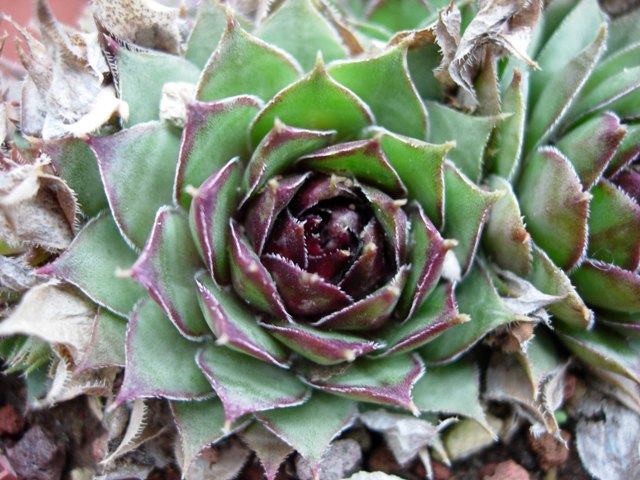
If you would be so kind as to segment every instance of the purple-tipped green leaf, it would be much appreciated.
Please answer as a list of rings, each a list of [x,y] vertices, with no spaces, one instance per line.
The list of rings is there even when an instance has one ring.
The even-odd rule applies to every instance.
[[[286,210],[276,223],[265,249],[265,253],[278,255],[292,261],[302,268],[307,268],[310,260],[307,254],[304,223],[292,216],[288,209]],[[320,261],[331,260],[322,258]],[[328,277],[324,278],[329,278],[336,274],[337,272]],[[314,267],[310,270],[316,271]]]
[[[210,345],[201,350],[197,356],[197,362],[218,395],[224,406],[226,422],[231,423],[246,414],[279,408],[289,407],[302,404],[308,396],[307,387],[291,372],[225,347]]]
[[[263,323],[259,325],[292,350],[315,363],[323,365],[331,365],[347,361],[351,362],[361,356],[382,348],[383,344],[353,335],[320,330],[300,324],[287,324],[281,323]]]
[[[119,404],[136,398],[159,397],[177,400],[185,400],[204,399],[212,394],[211,387],[194,361],[200,344],[189,341],[181,335],[153,300],[146,298],[139,302],[130,316],[126,342],[126,362],[124,379],[116,400]]]
[[[473,116],[457,111],[436,102],[427,102],[430,122],[429,142],[436,143],[455,142],[455,148],[448,152],[447,157],[467,176],[475,182],[479,182],[482,172],[484,152],[491,133],[500,118],[496,116],[487,117]]]
[[[437,226],[442,225],[444,213],[444,188],[443,165],[445,156],[453,147],[453,143],[447,143],[436,145],[423,142],[406,137],[402,137],[383,130],[374,129],[375,133],[379,136],[382,149],[388,161],[397,173],[408,191],[409,197],[420,204],[431,221]]]
[[[246,302],[259,310],[270,314],[282,320],[288,320],[290,317],[284,306],[282,299],[271,275],[265,268],[257,254],[252,249],[245,235],[240,231],[240,227],[235,220],[231,220],[230,225],[230,248],[229,248],[231,276],[235,292]]]
[[[266,101],[270,99],[280,90],[298,79],[302,74],[302,70],[295,60],[284,52],[266,43],[243,30],[236,19],[230,15],[227,21],[227,26],[218,46],[208,62],[201,76],[196,95],[197,100],[210,101],[242,94],[249,94],[254,95]]]
[[[224,167],[214,174],[201,185],[193,199],[189,214],[189,224],[196,247],[208,270],[220,284],[228,284],[230,280],[228,249],[229,240],[228,227],[229,221],[234,213],[239,195],[238,188],[241,180],[242,172],[240,161],[236,158],[227,163]]]
[[[90,221],[79,233],[69,247],[53,262],[39,269],[37,273],[50,275],[77,286],[93,301],[119,315],[126,317],[137,301],[145,295],[144,289],[132,279],[120,278],[117,274],[118,270],[128,269],[136,261],[137,255],[124,242],[112,217],[105,213]]]
[[[411,391],[414,385],[425,372],[424,364],[417,355],[404,354],[381,359],[361,359],[356,361],[345,371],[326,379],[320,379],[306,378],[307,383],[320,390],[360,401],[399,407],[413,412],[417,411],[411,395]]]
[[[281,465],[288,456],[293,452],[293,448],[257,421],[251,424],[247,429],[240,433],[240,438],[250,449],[255,454],[264,470],[267,480],[275,480]]]
[[[172,203],[172,189],[179,149],[180,139],[172,128],[156,122],[152,122],[139,125],[108,136],[90,138],[89,143],[96,154],[102,179],[113,216],[124,237],[135,247],[142,248],[152,228],[157,210],[162,206]]]
[[[593,196],[590,207],[589,222],[589,240],[588,253],[590,258],[614,264],[627,270],[635,271],[640,263],[640,206],[622,190],[606,180],[601,180],[590,192]]]
[[[454,296],[454,284],[447,283],[439,286],[421,303],[415,312],[402,324],[393,323],[380,332],[379,337],[388,345],[381,356],[386,356],[411,351],[431,341],[450,328],[470,320],[468,315],[460,314]]]
[[[526,106],[525,93],[529,77],[516,70],[511,83],[507,88],[502,98],[502,113],[510,115],[497,125],[489,149],[491,159],[490,164],[490,171],[508,180],[512,179],[518,169],[522,150],[526,119]]]
[[[570,326],[581,328],[589,328],[593,322],[593,312],[589,310],[565,273],[558,267],[552,261],[544,251],[532,243],[532,269],[526,279],[545,294],[565,297],[564,299],[547,307],[556,319]]]
[[[333,63],[329,68],[330,75],[341,84],[348,88],[361,98],[369,105],[377,120],[377,124],[397,133],[411,137],[422,139],[426,138],[427,124],[426,109],[409,75],[407,64],[407,46],[403,42],[378,55],[367,58]]]
[[[570,330],[557,332],[560,339],[571,352],[586,363],[624,376],[640,384],[640,340],[626,339],[597,325],[594,329],[588,331],[584,330]]]
[[[632,168],[627,168],[615,176],[612,180],[621,189],[638,204],[640,204],[640,172],[638,172]]]
[[[199,255],[192,239],[186,215],[180,210],[168,207],[164,207],[158,212],[152,233],[140,256],[130,271],[132,276],[142,284],[161,307],[177,328],[186,338],[198,339],[210,333],[199,308],[194,278],[196,272],[202,268]]]
[[[320,14],[318,10],[310,0],[286,0],[276,11],[259,26],[255,33],[260,38],[270,44],[278,46],[293,55],[300,63],[306,72],[313,67],[318,50],[322,53],[323,57],[328,61],[345,58],[347,53],[338,34],[327,20]]]
[[[394,311],[406,282],[408,274],[408,266],[403,266],[398,272],[387,284],[367,296],[344,308],[328,315],[317,321],[313,325],[324,329],[335,330],[370,331],[381,327]]]
[[[536,244],[543,248],[557,265],[566,271],[574,268],[582,259],[587,247],[587,223],[590,195],[584,192],[579,178],[570,161],[557,150],[551,147],[543,147],[530,156],[521,176],[517,192],[527,228]]]
[[[100,309],[96,316],[90,341],[83,356],[80,360],[77,370],[82,371],[116,366],[121,367],[125,367],[125,347],[127,326],[127,322],[123,319],[114,315],[105,309]]]
[[[636,339],[640,339],[640,313],[630,314],[607,311],[599,311],[597,317],[598,324],[606,327],[620,334],[626,338],[628,337]]]
[[[406,204],[406,200],[395,200],[384,193],[374,188],[363,185],[359,185],[359,187],[371,205],[376,218],[384,230],[385,236],[392,249],[394,259],[396,264],[396,268],[403,266],[406,260],[408,246],[409,224],[406,214],[402,208]]]
[[[273,228],[280,214],[290,202],[299,190],[305,183],[309,174],[304,174],[294,175],[283,178],[274,178],[269,181],[267,186],[254,201],[247,206],[245,218],[245,227],[247,236],[255,252],[259,255],[262,255],[265,243]]]
[[[210,103],[194,102],[188,105],[186,125],[184,129],[174,188],[174,199],[187,208],[191,199],[185,189],[189,185],[197,188],[211,175],[218,171],[231,159],[235,157],[246,158],[248,151],[248,127],[262,105],[257,97],[245,96],[238,96]]]
[[[477,249],[483,227],[490,209],[504,194],[500,191],[488,192],[475,185],[454,166],[450,163],[445,163],[445,222],[444,237],[457,240],[458,244],[453,251],[461,266],[463,275],[470,269]]]
[[[265,106],[254,121],[251,128],[251,137],[254,145],[258,144],[274,126],[277,118],[288,125],[315,130],[336,130],[336,138],[341,141],[355,138],[361,130],[373,123],[374,118],[368,106],[350,91],[329,77],[320,58],[312,71],[301,79],[282,90]],[[306,2],[307,0],[293,0]],[[308,107],[313,104],[313,108]]]
[[[111,49],[114,53],[119,97],[127,103],[129,108],[129,117],[126,125],[132,126],[141,123],[159,119],[160,109],[159,109],[163,86],[169,82],[187,82],[193,84],[197,83],[200,72],[195,65],[181,57],[153,51],[138,51],[119,46],[113,41],[109,39]]]
[[[310,316],[322,315],[339,310],[352,303],[352,298],[338,287],[326,281],[319,274],[308,272],[285,258],[270,254],[262,257],[263,264],[271,274],[287,308],[293,315]]]
[[[56,174],[61,177],[74,192],[78,203],[83,212],[89,217],[95,216],[102,210],[108,208],[108,202],[102,184],[95,154],[85,142],[77,138],[50,139],[42,145],[42,150],[51,160]]]
[[[314,392],[310,399],[302,405],[260,413],[256,415],[262,424],[297,451],[304,458],[310,462],[312,471],[318,476],[321,461],[332,440],[353,423],[356,418],[357,408],[354,402],[332,395],[319,392]]]
[[[299,160],[303,167],[329,174],[343,175],[356,178],[364,183],[381,189],[391,195],[400,196],[405,196],[407,192],[402,182],[386,158],[378,138],[344,143],[328,147],[304,156]]]
[[[267,184],[272,177],[286,173],[301,156],[327,146],[334,136],[335,131],[320,131],[306,130],[287,126],[276,120],[275,126],[260,143],[254,152],[246,169],[242,184],[245,195],[243,203],[257,191]]]
[[[187,472],[202,450],[216,443],[233,432],[226,428],[223,404],[217,397],[209,400],[197,402],[171,402],[170,405],[180,437],[180,444],[183,456],[182,465],[183,472]]]
[[[595,40],[559,69],[554,70],[534,72],[531,77],[531,98],[536,99],[536,103],[531,110],[525,140],[526,147],[524,152],[531,152],[538,145],[545,141],[557,128],[561,121],[566,115],[603,52],[605,47],[607,31],[606,23],[601,25]],[[559,54],[562,62],[566,61],[568,54],[564,52]],[[581,26],[578,30],[583,33],[586,29]],[[542,63],[541,68],[545,68]]]
[[[199,272],[196,277],[196,281],[200,304],[205,319],[217,338],[217,343],[235,349],[262,360],[284,368],[287,368],[287,353],[284,348],[259,326],[254,312],[236,296],[234,292],[218,286],[209,278],[205,272]]]
[[[531,321],[528,317],[515,314],[506,308],[499,296],[486,271],[480,264],[476,264],[456,290],[456,297],[460,311],[471,315],[471,320],[445,332],[440,336],[421,349],[420,353],[427,362],[442,363],[454,360],[469,349],[497,327],[519,321]]]
[[[211,55],[217,47],[220,39],[224,33],[227,23],[227,12],[222,3],[217,0],[201,0],[198,5],[198,11],[196,19],[188,39],[185,55],[186,59],[190,61],[201,69],[205,67]]]
[[[398,307],[402,320],[410,318],[425,298],[436,285],[440,277],[446,253],[458,244],[454,241],[445,241],[427,217],[421,207],[417,205],[410,218],[411,229],[410,236],[410,243],[411,247],[408,260],[411,266],[407,282],[402,294]]]
[[[573,165],[585,191],[589,190],[597,181],[616,152],[626,132],[626,128],[620,124],[619,118],[610,113],[605,113],[580,125],[565,135],[556,143],[556,147],[570,160]]]
[[[483,244],[487,253],[496,264],[502,268],[513,272],[521,276],[526,277],[532,269],[531,250],[532,246],[531,238],[524,225],[517,199],[508,181],[501,177],[492,174],[487,182],[492,191],[500,191],[504,193],[503,197],[497,201],[491,210],[483,237]]]
[[[625,125],[627,132],[613,158],[608,165],[605,173],[607,177],[613,177],[634,160],[640,153],[640,124],[628,124],[630,125]]]
[[[430,367],[427,372],[416,384],[413,391],[413,396],[416,406],[423,412],[456,414],[475,419],[489,431],[494,430],[488,426],[483,407],[480,402],[480,385],[479,370],[476,365],[467,359],[462,359],[449,365]]]
[[[588,259],[570,277],[580,295],[589,305],[609,309],[620,312],[633,313],[640,312],[640,275],[623,269],[617,266],[600,261]]]

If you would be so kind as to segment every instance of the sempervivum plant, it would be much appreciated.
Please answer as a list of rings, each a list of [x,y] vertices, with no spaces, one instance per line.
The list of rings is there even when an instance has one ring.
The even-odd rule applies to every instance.
[[[168,399],[180,434],[182,463],[186,473],[202,448],[251,423],[243,438],[256,450],[272,479],[282,458],[260,446],[274,434],[305,458],[316,476],[328,444],[360,415],[367,426],[387,433],[404,414],[451,413],[470,417],[491,431],[480,404],[478,375],[467,351],[482,341],[495,351],[486,374],[486,399],[508,401],[540,429],[559,432],[553,413],[560,403],[569,350],[615,384],[628,402],[637,404],[638,361],[637,324],[640,311],[640,218],[638,158],[640,130],[632,121],[639,114],[638,34],[631,26],[638,14],[610,23],[594,0],[552,2],[540,20],[542,2],[482,1],[479,9],[440,2],[345,2],[334,5],[309,0],[286,0],[273,8],[259,4],[251,22],[213,1],[202,1],[196,17],[146,2],[94,2],[102,62],[95,59],[93,46],[59,27],[40,1],[38,14],[54,60],[42,67],[43,46],[31,37],[22,58],[29,75],[23,90],[21,134],[16,134],[13,158],[4,160],[7,181],[0,185],[3,206],[35,202],[37,187],[55,193],[65,212],[75,209],[74,198],[61,202],[69,186],[83,213],[83,225],[72,242],[47,248],[61,254],[37,271],[60,280],[33,287],[0,328],[0,334],[30,334],[53,343],[58,365],[49,398],[62,399],[80,391],[109,390],[117,367],[125,367],[113,405],[155,396]],[[2,345],[14,363],[28,363],[44,346],[21,338]],[[421,444],[393,450],[404,462],[426,445],[438,446],[435,427]],[[20,245],[19,222],[3,212],[9,244]],[[100,78],[73,97],[73,79]],[[370,405],[382,406],[395,414],[371,413]],[[42,173],[49,162],[61,179]],[[26,257],[33,265],[43,257]]]

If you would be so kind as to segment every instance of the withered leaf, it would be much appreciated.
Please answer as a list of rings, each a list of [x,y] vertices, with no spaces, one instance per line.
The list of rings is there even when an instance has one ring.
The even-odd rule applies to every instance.
[[[22,257],[12,257],[0,256],[0,293],[5,292],[13,292],[18,293],[27,290],[33,286],[38,282],[38,278],[31,267],[26,263]]]

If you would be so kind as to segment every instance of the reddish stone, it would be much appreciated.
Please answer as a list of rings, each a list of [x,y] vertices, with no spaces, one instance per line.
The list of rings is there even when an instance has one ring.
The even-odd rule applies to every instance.
[[[16,445],[8,452],[10,461],[18,477],[31,480],[60,480],[66,460],[66,452],[61,442],[55,443],[41,426],[36,426],[29,429]]]
[[[530,476],[527,470],[512,460],[509,460],[504,462],[484,465],[479,472],[479,477],[483,480],[530,480]]]
[[[10,405],[0,407],[0,435],[15,435],[21,433],[24,428],[25,422],[23,417]]]
[[[432,465],[434,480],[450,480],[452,474],[450,470],[447,466],[442,463],[436,461],[432,461]]]
[[[563,443],[553,436],[549,434],[544,434],[536,438],[529,433],[528,440],[529,444],[536,455],[540,468],[545,471],[566,463],[569,457],[569,449]],[[572,437],[567,431],[561,431],[561,436],[568,446]]]
[[[397,462],[389,449],[385,447],[379,447],[373,450],[369,456],[367,467],[368,471],[378,471],[390,474],[398,474],[404,470]]]

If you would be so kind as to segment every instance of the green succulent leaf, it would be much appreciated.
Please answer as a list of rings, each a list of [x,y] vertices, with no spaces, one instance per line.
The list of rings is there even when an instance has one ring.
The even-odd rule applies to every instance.
[[[427,117],[425,108],[416,89],[409,76],[406,57],[407,53],[407,46],[401,43],[376,56],[364,59],[337,62],[329,66],[328,72],[334,79],[352,91],[368,104],[376,118],[377,124],[399,134],[405,135],[419,139],[426,139],[427,125]]]
[[[196,281],[199,298],[200,306],[208,325],[217,337],[217,343],[238,350],[254,357],[281,367],[287,368],[287,355],[285,349],[258,325],[257,318],[247,305],[237,298],[234,293],[215,284],[205,272],[199,272],[196,276]]]
[[[453,251],[461,265],[464,274],[471,268],[482,230],[489,210],[503,195],[502,191],[488,192],[480,189],[467,178],[453,164],[445,163],[445,222],[444,237],[458,240],[458,246],[454,247]]]
[[[576,356],[588,364],[620,374],[640,384],[640,340],[626,340],[622,337],[598,326],[590,331],[583,330],[579,331],[571,330],[558,332],[560,339]]]
[[[637,29],[635,28],[640,20],[640,11],[636,9],[626,14],[611,20],[611,32],[608,41],[608,49],[606,53],[606,57],[613,56],[621,50],[630,45],[640,43],[640,35]]]
[[[442,333],[455,326],[470,320],[469,315],[459,314],[454,295],[454,285],[450,283],[440,285],[422,302],[414,313],[403,323],[399,325],[395,324],[390,325],[381,331],[378,336],[386,343],[386,350],[379,356],[386,356],[413,351],[419,347],[430,342]]]
[[[556,143],[556,147],[571,161],[582,184],[585,191],[589,190],[597,181],[616,152],[626,133],[626,129],[615,115],[610,113],[605,113],[599,116],[587,121],[566,134]]]
[[[117,82],[120,98],[129,104],[129,117],[126,123],[130,126],[159,119],[160,108],[163,86],[169,82],[185,82],[193,84],[197,83],[200,73],[197,67],[189,61],[178,56],[152,51],[136,51],[121,47],[112,40],[108,40],[110,44],[110,49],[114,53],[117,76]]]
[[[429,5],[433,2],[424,2],[417,0],[378,0],[371,3],[367,9],[367,17],[371,22],[382,25],[391,31],[411,30],[417,27],[433,12],[434,6]]]
[[[169,403],[179,432],[183,457],[182,466],[184,472],[188,472],[190,466],[204,448],[216,443],[231,433],[229,429],[225,429],[225,422],[224,409],[221,401],[217,398],[197,402],[180,402],[176,401]]]
[[[416,409],[411,396],[411,391],[415,383],[424,373],[424,363],[415,355],[403,354],[374,360],[364,359],[357,360],[345,371],[334,375],[328,378],[317,378],[307,375],[304,380],[313,387],[325,392],[364,402],[400,407],[415,413]]]
[[[104,192],[96,158],[88,145],[83,140],[75,138],[63,138],[46,142],[43,146],[43,152],[47,154],[51,160],[56,173],[61,177],[74,192],[78,203],[83,212],[89,217],[95,216],[101,211],[108,208],[107,198]]]
[[[328,61],[346,58],[347,53],[338,34],[325,18],[320,13],[310,0],[286,0],[265,22],[256,29],[255,35],[266,42],[279,47],[293,55],[300,63],[305,71],[312,69],[314,65],[318,51],[322,52],[323,57]]]
[[[125,318],[134,306],[145,294],[144,289],[133,280],[117,277],[118,270],[129,269],[138,256],[123,240],[113,218],[105,212],[89,222],[76,237],[68,249],[53,262],[39,269],[39,273],[53,276],[77,286],[90,298],[98,304]]]
[[[494,436],[494,431],[489,425],[485,416],[484,409],[480,401],[480,387],[479,368],[467,358],[448,365],[430,367],[425,375],[416,383],[413,393],[414,401],[421,412],[445,413],[456,414],[471,418],[477,421],[490,433]]]
[[[532,246],[530,236],[525,227],[521,214],[517,199],[508,181],[501,177],[493,175],[488,178],[487,184],[491,190],[504,192],[503,197],[497,201],[491,210],[484,234],[483,243],[487,253],[495,263],[504,269],[509,270],[523,277],[527,276],[531,270],[532,266],[531,250]]]
[[[576,291],[569,278],[560,268],[556,266],[546,253],[536,245],[532,243],[532,269],[526,279],[545,294],[565,297],[564,299],[547,307],[556,319],[575,328],[589,328],[593,322],[593,314]]]
[[[142,248],[152,228],[157,210],[162,206],[172,203],[172,189],[180,143],[180,138],[172,128],[156,122],[150,122],[127,129],[110,136],[98,137],[91,137],[88,142],[96,154],[102,179],[113,216],[126,241],[137,248]]]
[[[290,407],[304,403],[308,397],[308,389],[292,372],[227,348],[213,345],[209,345],[200,350],[197,356],[197,362],[218,395],[224,406],[226,422],[231,423],[246,414],[279,408]],[[242,369],[237,368],[242,364]]]
[[[588,251],[589,257],[616,265],[630,271],[636,271],[640,262],[640,206],[620,189],[611,183],[603,179],[591,190],[592,197],[589,220],[589,246]]]
[[[269,100],[280,90],[298,79],[302,74],[302,70],[295,60],[287,54],[276,48],[267,44],[243,30],[236,19],[230,16],[225,31],[217,48],[208,62],[200,78],[196,95],[197,99],[203,101],[211,101],[243,94],[249,94],[254,95],[264,100]]]
[[[218,45],[227,25],[227,11],[220,1],[216,0],[203,0],[199,2],[197,17],[187,43],[187,48],[185,54],[185,58],[200,68],[204,68],[212,54]]]
[[[422,357],[429,363],[442,363],[454,360],[468,350],[490,332],[498,327],[519,321],[532,321],[527,317],[515,314],[506,308],[499,296],[484,267],[478,263],[456,289],[456,297],[460,311],[470,315],[471,320],[445,332],[420,350]]]
[[[314,392],[309,400],[302,405],[262,412],[256,415],[261,422],[278,437],[295,449],[304,458],[310,462],[312,470],[318,475],[321,461],[332,440],[353,423],[356,417],[356,404],[346,399],[320,392]]]
[[[613,158],[609,163],[605,172],[606,177],[612,177],[627,165],[634,160],[639,153],[640,155],[640,124],[625,125],[627,132]]]
[[[588,259],[571,276],[571,280],[583,299],[590,305],[619,312],[634,313],[640,312],[640,275],[601,261]]]
[[[114,366],[125,367],[125,346],[127,326],[127,322],[123,319],[113,314],[105,309],[100,309],[96,316],[90,341],[83,356],[79,362],[78,371],[82,371]]]
[[[550,258],[560,267],[565,270],[570,270],[580,262],[587,248],[587,223],[590,195],[584,192],[579,177],[569,160],[557,150],[551,147],[543,147],[531,156],[523,170],[517,191],[527,228],[535,242],[546,251]]]
[[[186,400],[203,399],[212,395],[211,386],[198,368],[194,360],[200,345],[190,341],[183,337],[165,315],[158,305],[151,298],[145,298],[138,303],[130,316],[126,342],[126,365],[124,379],[116,400],[119,405],[131,399],[149,397],[162,397],[175,400]]]
[[[336,139],[342,141],[356,137],[363,128],[373,123],[374,118],[368,106],[350,91],[330,78],[325,69],[320,57],[314,69],[300,80],[283,89],[263,108],[254,121],[251,130],[251,137],[254,145],[258,144],[274,126],[276,118],[288,125],[314,130],[337,130]],[[314,104],[314,109],[308,106]]]
[[[183,134],[174,188],[174,198],[183,206],[188,208],[191,198],[185,190],[187,186],[198,187],[211,175],[215,173],[234,157],[246,158],[248,154],[248,127],[262,105],[259,99],[249,96],[238,96],[210,103],[194,102],[187,107],[187,119]]]
[[[454,141],[456,145],[446,156],[468,177],[475,182],[479,181],[482,173],[484,152],[491,133],[501,117],[497,116],[482,117],[469,115],[452,109],[435,102],[426,102],[430,123],[430,130],[428,140],[433,143],[442,143]]]

